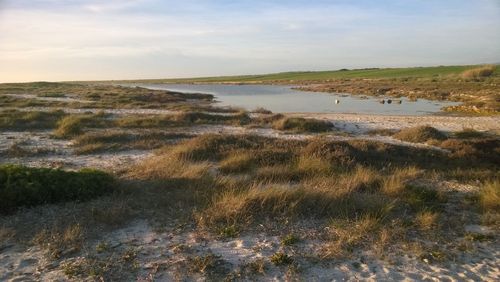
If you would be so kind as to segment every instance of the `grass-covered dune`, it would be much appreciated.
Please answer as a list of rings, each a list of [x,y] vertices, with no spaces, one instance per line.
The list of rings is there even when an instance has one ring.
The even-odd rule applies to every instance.
[[[33,82],[29,83],[6,83],[0,84],[0,107],[35,107],[39,106],[48,107],[89,108],[157,108],[171,109],[195,107],[209,107],[212,100],[213,96],[209,94],[188,94],[170,91],[160,90],[154,90],[138,87],[129,87],[106,84],[78,83],[48,82]],[[24,98],[19,98],[12,95],[32,95]]]

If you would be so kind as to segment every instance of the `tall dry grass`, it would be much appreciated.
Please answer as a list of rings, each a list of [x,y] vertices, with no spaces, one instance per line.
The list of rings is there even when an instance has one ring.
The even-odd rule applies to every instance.
[[[467,70],[461,73],[461,77],[465,79],[475,79],[487,77],[491,76],[495,71],[497,66],[493,65],[486,65],[484,66],[483,66]]]

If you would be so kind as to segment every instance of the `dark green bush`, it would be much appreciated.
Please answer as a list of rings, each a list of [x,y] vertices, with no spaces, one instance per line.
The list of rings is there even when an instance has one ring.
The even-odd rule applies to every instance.
[[[19,207],[29,207],[37,205],[62,202],[67,201],[86,201],[112,191],[115,183],[112,176],[104,172],[91,169],[84,169],[77,172],[46,168],[32,168],[15,165],[5,165],[0,167],[0,213],[6,213],[14,210]]]
[[[273,123],[272,127],[277,130],[281,130],[297,132],[326,132],[331,130],[333,126],[332,122],[321,120],[315,119],[295,118],[293,117],[291,118],[286,117]]]

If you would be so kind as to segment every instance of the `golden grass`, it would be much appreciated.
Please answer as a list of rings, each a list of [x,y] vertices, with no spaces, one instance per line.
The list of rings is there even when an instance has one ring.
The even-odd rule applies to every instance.
[[[255,166],[255,162],[254,155],[249,152],[240,152],[242,153],[233,154],[226,158],[220,162],[220,166],[219,168],[221,172],[228,173],[238,173],[246,171],[250,169]]]
[[[330,225],[331,235],[332,236],[330,240],[323,248],[322,253],[322,257],[327,258],[335,258],[347,256],[355,247],[359,247],[360,245],[373,243],[373,235],[378,232],[381,227],[381,219],[372,215],[366,215],[358,219],[335,221]],[[384,232],[384,237],[387,236]]]
[[[475,79],[487,77],[491,76],[495,71],[496,70],[496,66],[492,65],[486,65],[484,66],[467,70],[461,73],[461,77],[465,79]]]
[[[436,227],[439,218],[439,214],[436,212],[425,210],[416,214],[415,218],[415,222],[417,226],[420,230],[426,231],[431,230]]]
[[[382,184],[382,189],[381,189],[383,193],[389,196],[396,196],[401,195],[404,191],[406,185],[409,181],[414,180],[417,176],[421,174],[421,170],[420,170],[415,167],[412,166],[404,168],[397,168],[391,175],[384,178]]]
[[[229,190],[224,192],[217,196],[204,212],[198,214],[200,224],[207,227],[220,226],[234,226],[245,227],[265,217],[276,218],[282,217],[299,218],[303,217],[324,218],[332,216],[343,216],[350,217],[358,213],[377,213],[388,205],[387,199],[379,195],[368,193],[347,193],[341,189],[335,189],[315,188],[301,186],[297,187],[279,186],[263,187],[255,184],[249,188],[237,191]]]
[[[78,224],[73,224],[75,225],[70,225],[61,230],[62,229],[56,228],[48,229],[44,229],[33,238],[33,242],[41,247],[47,251],[50,257],[55,259],[60,258],[63,253],[68,252],[75,252],[79,251],[82,247],[84,242],[84,233],[81,226]]]
[[[171,153],[166,153],[150,158],[139,164],[132,167],[128,173],[128,177],[136,179],[151,180],[156,180],[173,178],[192,179],[200,178],[207,175],[209,171],[210,166],[207,162],[197,163],[192,163],[186,160],[180,159]]]
[[[485,211],[500,212],[500,181],[496,180],[497,181],[492,181],[485,184],[483,186],[479,193],[479,199],[481,207]]]

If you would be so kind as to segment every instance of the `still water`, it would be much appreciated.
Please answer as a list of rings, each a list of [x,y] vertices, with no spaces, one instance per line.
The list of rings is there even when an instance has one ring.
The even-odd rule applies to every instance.
[[[191,93],[205,93],[214,95],[220,106],[232,106],[251,110],[261,107],[272,111],[276,113],[282,112],[341,113],[378,114],[393,115],[422,115],[438,113],[443,106],[456,105],[459,103],[447,102],[439,102],[422,99],[412,102],[405,98],[397,99],[388,97],[385,99],[402,100],[401,105],[395,102],[382,104],[379,102],[383,97],[376,97],[360,98],[360,96],[329,93],[321,93],[293,90],[290,86],[270,85],[234,85],[212,84],[142,84],[137,86],[145,87],[151,89],[169,90],[173,91]]]

